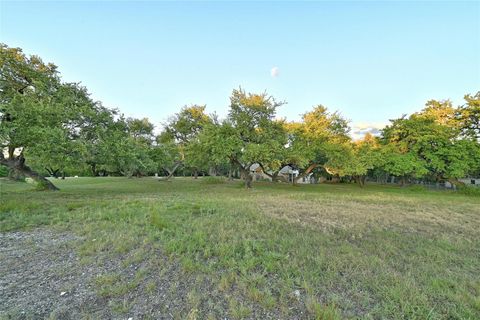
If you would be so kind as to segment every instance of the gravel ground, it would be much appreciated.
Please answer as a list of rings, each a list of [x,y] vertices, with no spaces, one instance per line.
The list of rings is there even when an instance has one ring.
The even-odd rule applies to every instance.
[[[177,262],[156,251],[155,257],[150,256],[148,260],[126,266],[122,262],[125,256],[93,263],[82,263],[74,249],[84,240],[71,234],[54,232],[45,228],[27,232],[18,232],[0,233],[0,319],[188,319],[202,319],[208,317],[215,319],[231,319],[227,297],[233,293],[222,292],[205,277],[183,272]],[[138,270],[146,270],[145,276],[132,288],[114,296],[102,295],[95,283],[96,279],[105,275],[115,274],[126,284],[134,281]],[[249,304],[239,296],[237,302],[250,306],[251,312],[246,318],[257,319],[278,319],[282,317],[275,311],[270,312]],[[303,318],[302,314],[298,314],[298,318]]]
[[[72,249],[72,245],[79,239],[70,234],[56,234],[46,230],[36,230],[32,232],[15,232],[0,234],[0,297],[0,314],[2,318],[23,319],[39,319],[48,317],[57,318],[68,318],[88,312],[96,312],[102,308],[102,302],[97,297],[92,287],[91,279],[97,271],[87,266],[80,266],[79,260]]]

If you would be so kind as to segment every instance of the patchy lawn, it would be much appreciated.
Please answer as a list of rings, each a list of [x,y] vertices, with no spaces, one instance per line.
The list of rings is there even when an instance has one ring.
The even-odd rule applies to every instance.
[[[355,185],[307,185],[295,187],[279,184],[258,183],[252,191],[243,189],[240,182],[216,184],[214,180],[197,180],[177,178],[172,182],[160,182],[152,178],[135,179],[115,178],[74,178],[55,181],[62,191],[54,193],[36,192],[31,185],[0,181],[0,306],[0,317],[25,318],[90,317],[94,318],[237,319],[246,318],[279,319],[395,318],[412,319],[479,319],[480,313],[480,198],[445,192],[372,185],[362,189]]]

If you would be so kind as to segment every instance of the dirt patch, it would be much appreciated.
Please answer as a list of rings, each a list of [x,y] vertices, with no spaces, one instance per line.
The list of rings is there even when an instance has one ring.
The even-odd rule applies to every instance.
[[[265,310],[249,303],[234,292],[221,292],[208,276],[184,272],[176,260],[163,255],[159,252],[151,252],[147,259],[125,265],[125,261],[129,261],[129,256],[119,256],[113,259],[98,259],[93,263],[84,263],[76,253],[76,248],[85,240],[70,233],[58,233],[44,228],[26,232],[0,233],[0,319],[76,319],[91,318],[98,319],[189,319],[214,318],[231,319],[231,306],[232,294],[239,303],[248,307],[250,311],[241,318],[282,319],[278,311]],[[306,314],[294,312],[297,319],[304,318]]]
[[[37,230],[32,232],[14,232],[0,234],[0,291],[0,313],[2,317],[19,319],[42,318],[52,316],[58,318],[64,318],[67,314],[73,316],[89,312],[102,305],[91,287],[90,280],[94,274],[88,266],[80,267],[79,260],[71,248],[76,241],[81,240],[70,234],[56,234],[46,230]]]

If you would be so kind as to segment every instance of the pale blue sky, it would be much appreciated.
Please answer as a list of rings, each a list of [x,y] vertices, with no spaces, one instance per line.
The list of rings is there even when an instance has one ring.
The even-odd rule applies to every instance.
[[[65,81],[80,81],[87,86],[94,97],[110,107],[117,107],[127,115],[150,118],[157,125],[185,104],[207,104],[207,111],[225,115],[232,89],[241,86],[248,91],[266,91],[289,104],[280,108],[279,115],[294,120],[320,102],[332,110],[338,110],[354,124],[367,123],[381,124],[392,118],[419,110],[428,99],[450,99],[461,104],[463,95],[480,90],[480,2],[200,2],[1,2],[0,6],[0,41],[8,45],[22,47],[27,54],[36,54],[58,65]],[[280,74],[273,78],[269,72],[276,66]]]

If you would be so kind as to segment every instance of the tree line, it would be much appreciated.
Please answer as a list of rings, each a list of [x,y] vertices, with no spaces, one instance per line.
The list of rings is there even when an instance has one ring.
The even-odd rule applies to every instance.
[[[292,183],[310,175],[349,179],[363,186],[367,176],[381,181],[390,176],[398,177],[404,184],[416,179],[435,181],[448,181],[459,185],[459,178],[480,173],[480,93],[464,95],[465,103],[454,107],[451,101],[429,100],[420,111],[390,121],[378,137],[367,134],[361,140],[352,140],[349,123],[339,112],[332,112],[322,105],[315,106],[298,121],[287,121],[276,116],[277,109],[285,103],[265,93],[249,93],[240,88],[232,91],[228,115],[225,119],[205,113],[205,106],[199,105],[185,106],[163,124],[160,134],[155,132],[155,126],[147,119],[126,118],[119,110],[106,107],[91,98],[86,88],[77,83],[62,82],[59,71],[53,63],[44,63],[39,56],[26,56],[21,49],[0,44],[0,144],[3,151],[0,155],[0,163],[12,178],[25,176],[34,179],[42,189],[57,190],[51,179],[45,179],[46,174],[58,178],[76,174],[95,176],[120,175],[129,177],[151,175],[159,172],[167,180],[179,172],[197,177],[201,173],[242,177],[246,187],[251,187],[253,178],[251,168],[254,164],[274,182],[286,180],[279,170],[287,166],[299,171]]]

